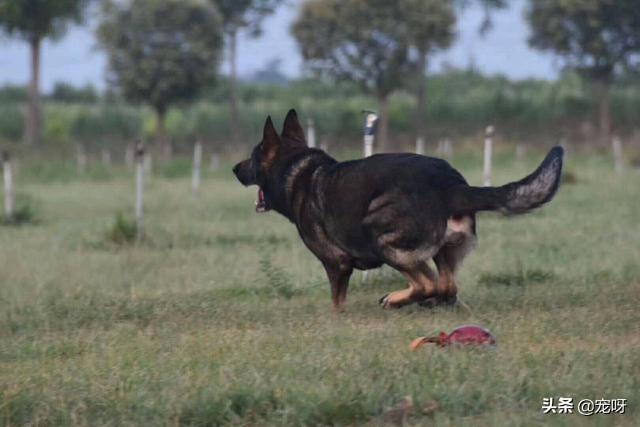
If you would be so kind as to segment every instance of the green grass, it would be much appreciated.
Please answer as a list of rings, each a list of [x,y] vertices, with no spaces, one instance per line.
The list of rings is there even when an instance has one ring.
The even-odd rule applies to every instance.
[[[167,179],[156,174],[147,186],[144,243],[121,246],[102,244],[117,212],[132,212],[133,178],[118,175],[109,180],[27,181],[21,190],[38,200],[40,223],[29,227],[0,227],[0,425],[383,425],[386,412],[410,395],[416,408],[407,425],[480,426],[509,425],[638,425],[640,386],[640,174],[630,171],[616,177],[606,157],[569,158],[569,169],[578,177],[575,184],[564,186],[552,204],[528,216],[504,218],[491,214],[479,215],[479,246],[460,271],[460,297],[472,311],[411,308],[384,312],[376,302],[385,293],[405,286],[403,278],[388,268],[374,274],[372,283],[363,286],[359,272],[352,279],[346,314],[331,312],[328,284],[318,261],[304,248],[293,226],[276,214],[256,215],[253,208],[255,189],[244,189],[231,178],[230,163],[204,181],[199,199],[192,196],[188,178]],[[407,349],[413,337],[450,330],[463,323],[485,324],[499,339],[494,351],[461,351],[428,347],[414,354]],[[542,397],[629,398],[626,415],[541,415]],[[542,159],[542,153],[530,153],[526,162],[516,163],[508,150],[498,154],[496,183],[522,177]],[[452,159],[473,184],[481,181],[480,153],[472,152]],[[426,416],[420,409],[435,400],[439,408]]]

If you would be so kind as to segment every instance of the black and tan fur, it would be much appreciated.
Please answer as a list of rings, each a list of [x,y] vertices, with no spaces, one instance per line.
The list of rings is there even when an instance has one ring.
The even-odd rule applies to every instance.
[[[536,171],[522,180],[499,187],[470,187],[463,177],[444,160],[412,154],[380,154],[356,161],[339,162],[320,150],[307,147],[304,134],[295,111],[291,110],[287,115],[282,133],[277,134],[270,117],[266,121],[262,140],[254,149],[250,158],[237,164],[232,170],[243,185],[258,185],[261,191],[261,210],[273,209],[293,222],[305,244],[321,261],[328,275],[334,308],[343,309],[350,277],[354,269],[371,269],[386,264],[401,272],[408,280],[409,288],[387,294],[379,301],[384,308],[398,307],[414,302],[430,304],[450,304],[456,301],[457,289],[455,274],[463,259],[474,247],[476,240],[476,211],[499,211],[505,214],[520,214],[534,209],[551,200],[558,189],[562,166],[563,150],[559,147],[553,148]],[[439,274],[431,269],[428,263],[433,258]]]

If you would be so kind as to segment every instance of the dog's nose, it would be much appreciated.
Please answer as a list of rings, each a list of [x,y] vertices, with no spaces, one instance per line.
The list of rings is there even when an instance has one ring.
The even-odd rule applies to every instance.
[[[237,175],[239,171],[240,165],[241,164],[236,164],[233,168],[233,173]]]

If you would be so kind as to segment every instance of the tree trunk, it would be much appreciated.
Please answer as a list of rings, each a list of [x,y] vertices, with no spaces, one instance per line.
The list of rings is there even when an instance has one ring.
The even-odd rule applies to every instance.
[[[30,145],[39,144],[41,137],[41,125],[42,121],[41,114],[39,90],[40,70],[40,48],[41,40],[37,38],[30,41],[31,57],[31,79],[28,94],[28,111],[25,120],[25,142]]]
[[[418,85],[417,90],[417,104],[415,120],[416,139],[422,138],[423,142],[426,138],[426,125],[425,127],[427,111],[426,109],[427,105],[426,80],[426,52],[420,52],[419,57],[417,81]]]
[[[388,95],[384,94],[378,96],[378,103],[379,123],[377,132],[376,143],[378,147],[378,152],[384,152],[388,151],[389,147],[388,135],[389,133],[388,100]]]
[[[599,143],[603,145],[609,145],[611,136],[611,124],[610,101],[610,80],[607,78],[603,78],[595,81],[596,89],[596,93],[598,105],[598,123]]]
[[[157,123],[156,126],[156,145],[161,154],[163,161],[167,162],[171,160],[171,146],[167,137],[166,128],[166,111],[163,109],[157,109],[156,112]]]
[[[230,124],[231,138],[233,142],[239,142],[241,138],[239,120],[239,118],[237,84],[237,29],[235,28],[229,32],[229,53],[230,69],[229,92]]]

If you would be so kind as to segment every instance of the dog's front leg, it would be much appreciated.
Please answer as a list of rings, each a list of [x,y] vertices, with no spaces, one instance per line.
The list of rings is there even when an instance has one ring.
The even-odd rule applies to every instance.
[[[326,262],[324,266],[331,285],[331,292],[334,311],[339,312],[343,311],[346,300],[347,291],[349,283],[350,277],[353,271],[353,267],[347,263],[340,263]]]

